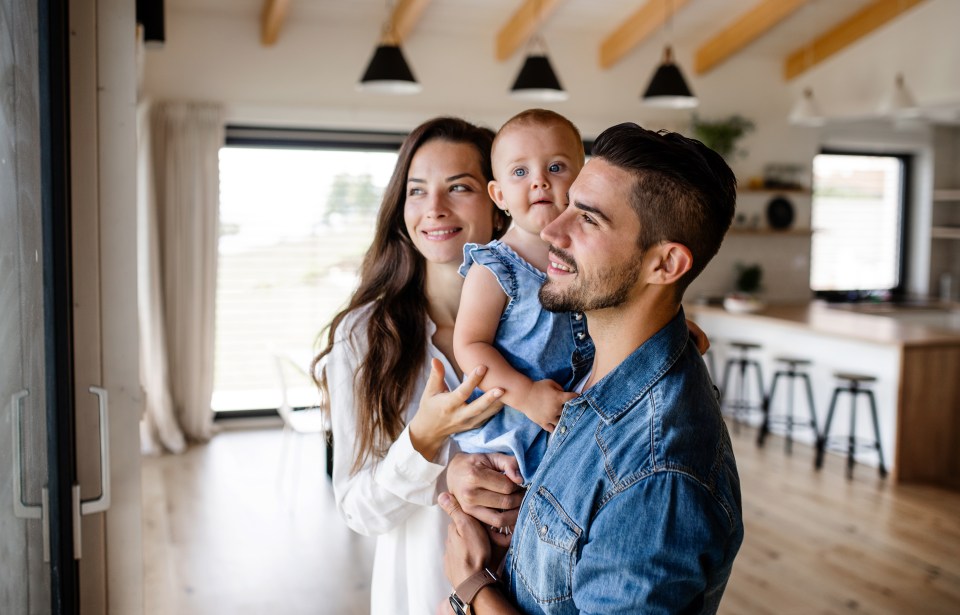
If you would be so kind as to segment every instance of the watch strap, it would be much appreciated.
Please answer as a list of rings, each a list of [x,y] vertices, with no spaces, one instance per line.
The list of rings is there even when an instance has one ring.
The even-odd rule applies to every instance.
[[[458,598],[466,605],[470,605],[473,601],[479,591],[483,588],[498,581],[497,576],[487,568],[486,568],[472,575],[462,582],[455,588],[455,592]]]

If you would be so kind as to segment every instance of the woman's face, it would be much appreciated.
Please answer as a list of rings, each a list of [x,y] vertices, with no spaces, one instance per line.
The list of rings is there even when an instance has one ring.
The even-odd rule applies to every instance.
[[[408,233],[417,249],[430,263],[445,264],[462,262],[464,244],[470,242],[483,244],[490,241],[493,234],[494,206],[487,193],[487,181],[482,172],[477,151],[472,144],[434,139],[422,145],[414,155],[407,175],[404,220]]]

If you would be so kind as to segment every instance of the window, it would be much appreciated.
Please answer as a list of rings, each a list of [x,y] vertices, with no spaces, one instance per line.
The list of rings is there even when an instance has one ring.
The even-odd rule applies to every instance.
[[[336,312],[344,306],[356,285],[359,265],[371,241],[380,200],[396,161],[396,144],[402,136],[392,138],[393,144],[337,143],[320,145],[314,142],[250,139],[249,130],[231,140],[228,128],[228,145],[220,150],[220,229],[215,344],[214,411],[276,409],[281,401],[276,356],[288,358],[305,371],[296,383],[287,382],[290,403],[295,407],[311,405],[316,398],[315,389],[306,374],[319,335]]]
[[[899,294],[903,287],[904,223],[907,157],[901,156],[842,153],[824,153],[814,158],[814,188],[812,222],[814,230],[811,259],[811,288],[819,295],[827,298],[853,300],[870,296],[885,297],[889,294]]]

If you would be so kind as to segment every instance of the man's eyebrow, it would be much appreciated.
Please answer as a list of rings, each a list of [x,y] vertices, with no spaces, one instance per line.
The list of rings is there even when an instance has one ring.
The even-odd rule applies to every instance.
[[[578,209],[592,214],[609,224],[610,220],[601,210],[597,208],[579,201],[576,201],[572,204]]]

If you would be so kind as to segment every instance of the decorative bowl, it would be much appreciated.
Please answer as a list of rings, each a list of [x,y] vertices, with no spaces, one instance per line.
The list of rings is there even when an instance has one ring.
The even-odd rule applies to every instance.
[[[723,306],[726,311],[733,313],[753,313],[761,310],[765,307],[765,303],[753,296],[744,294],[728,294],[723,301]]]

